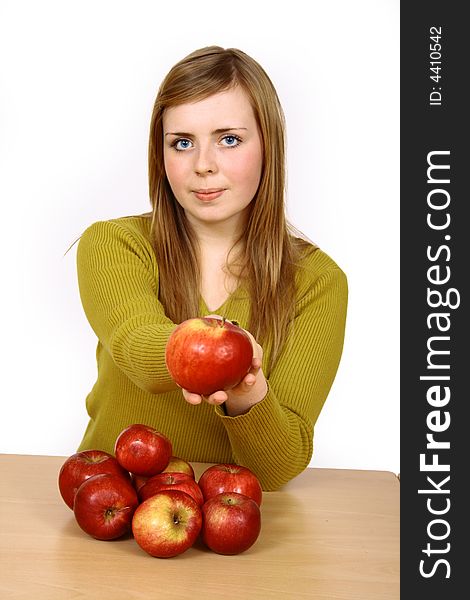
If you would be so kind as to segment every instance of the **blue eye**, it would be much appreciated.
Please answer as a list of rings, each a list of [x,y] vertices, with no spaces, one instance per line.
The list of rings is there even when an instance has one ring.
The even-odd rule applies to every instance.
[[[185,150],[189,148],[191,144],[191,141],[187,139],[178,139],[173,142],[172,146],[178,151],[180,151]]]
[[[228,147],[237,147],[241,142],[241,138],[235,135],[227,135],[222,138],[223,143],[225,140],[226,144],[222,144]]]

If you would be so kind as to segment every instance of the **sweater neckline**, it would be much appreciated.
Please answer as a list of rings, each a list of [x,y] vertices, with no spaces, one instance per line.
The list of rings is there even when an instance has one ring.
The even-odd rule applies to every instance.
[[[233,296],[237,293],[238,288],[231,293],[219,307],[213,310],[210,310],[203,296],[200,294],[200,305],[202,309],[202,313],[205,315],[210,314],[222,314],[224,309],[230,301]]]
[[[243,291],[244,287],[242,282],[237,287],[224,301],[220,306],[213,310],[210,310],[205,300],[201,294],[200,297],[200,307],[203,315],[210,314],[218,314],[230,318],[227,313],[227,310],[230,304],[235,300],[240,299],[244,297]]]

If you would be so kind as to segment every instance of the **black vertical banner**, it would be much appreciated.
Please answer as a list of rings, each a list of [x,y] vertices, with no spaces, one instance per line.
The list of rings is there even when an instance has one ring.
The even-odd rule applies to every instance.
[[[468,280],[470,276],[470,220],[467,216],[470,198],[465,182],[470,172],[470,154],[468,150],[470,108],[464,89],[468,89],[470,29],[463,12],[465,2],[427,1],[401,3],[401,256],[401,472],[401,599],[453,599],[466,597],[470,575],[467,546],[470,492],[464,490],[470,455],[470,423],[465,419],[470,398],[466,379],[470,381],[470,335],[468,313]]]

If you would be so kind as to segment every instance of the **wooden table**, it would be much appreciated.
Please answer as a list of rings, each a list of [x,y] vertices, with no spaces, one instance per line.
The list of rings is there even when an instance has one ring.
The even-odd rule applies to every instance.
[[[245,553],[234,556],[221,556],[209,551],[199,542],[183,554],[170,559],[158,559],[145,554],[132,538],[103,542],[87,536],[78,526],[70,509],[63,502],[57,489],[57,474],[66,457],[12,455],[0,455],[0,599],[5,600],[53,600],[100,599],[125,600],[182,599],[255,600],[311,598],[317,600],[399,600],[399,481],[392,472],[324,469],[308,469],[279,491],[264,494],[262,505],[262,530],[257,542]],[[197,477],[209,465],[193,463]]]

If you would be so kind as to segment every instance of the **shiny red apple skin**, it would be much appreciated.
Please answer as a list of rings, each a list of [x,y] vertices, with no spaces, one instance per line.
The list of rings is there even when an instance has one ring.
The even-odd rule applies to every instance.
[[[262,501],[262,490],[261,485],[255,474],[249,468],[235,464],[221,463],[209,467],[205,470],[199,479],[198,483],[204,497],[205,501],[223,492],[234,492],[245,495],[251,498],[260,506]]]
[[[191,464],[185,460],[179,457],[172,456],[166,468],[161,472],[173,472],[171,473],[179,472],[184,473],[190,475],[195,480],[195,473],[193,468]]]
[[[165,356],[168,370],[174,381],[182,388],[194,393],[205,395],[209,395],[219,390],[228,390],[239,384],[251,367],[253,356],[253,348],[249,337],[243,329],[228,321],[210,317],[192,318],[182,322],[173,331],[167,343]]]
[[[74,514],[78,524],[88,535],[100,540],[109,540],[119,538],[131,530],[133,514],[139,503],[136,491],[130,481],[114,474],[100,474],[89,478],[77,490],[74,503]]]
[[[152,476],[163,471],[166,467],[172,455],[172,445],[170,440],[162,433],[158,432],[155,428],[141,424],[133,424],[123,430],[116,439],[114,451],[117,460],[122,467],[133,474],[148,477]]]
[[[166,490],[157,493],[141,503],[135,512],[132,521],[132,531],[137,544],[146,552],[152,556],[162,558],[169,558],[183,553],[194,544],[200,532],[202,525],[202,514],[201,509],[194,499],[186,493],[179,490]]]
[[[148,479],[144,485],[139,488],[138,495],[141,502],[161,491],[175,489],[185,492],[195,500],[199,506],[203,506],[204,500],[202,492],[195,480],[189,475],[185,473],[167,473],[163,472]]]
[[[132,482],[137,492],[138,492],[140,488],[144,485],[149,478],[149,477],[142,476],[131,473],[130,472]]]
[[[90,477],[98,474],[107,473],[120,475],[129,480],[129,472],[124,469],[111,454],[100,450],[86,450],[74,454],[67,458],[60,468],[58,479],[58,485],[60,493],[65,503],[73,510],[73,503],[75,495],[78,489],[83,482]]]
[[[187,461],[179,457],[171,456],[169,462],[167,466],[161,473],[183,473],[189,475],[195,481],[195,473],[193,468],[191,464]],[[131,473],[132,481],[137,492],[142,486],[149,478]]]
[[[202,534],[202,541],[213,551],[219,554],[230,555],[242,553],[251,547],[258,539],[261,529],[261,513],[258,504],[252,499],[237,493],[231,492],[217,495],[205,502],[202,508],[203,517]]]

